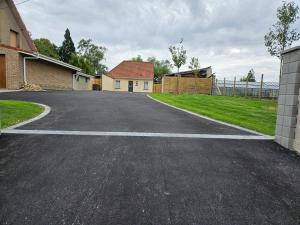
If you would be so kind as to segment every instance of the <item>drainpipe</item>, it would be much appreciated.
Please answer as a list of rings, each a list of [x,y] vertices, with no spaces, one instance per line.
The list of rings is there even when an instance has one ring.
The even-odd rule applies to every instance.
[[[38,56],[35,56],[31,57],[24,57],[23,60],[23,76],[24,84],[27,85],[27,81],[26,68],[26,60],[29,59],[27,60],[32,59],[38,59]]]
[[[72,82],[72,86],[73,92],[75,89],[75,87],[74,89],[77,75],[77,73],[74,73],[72,79],[73,77]]]

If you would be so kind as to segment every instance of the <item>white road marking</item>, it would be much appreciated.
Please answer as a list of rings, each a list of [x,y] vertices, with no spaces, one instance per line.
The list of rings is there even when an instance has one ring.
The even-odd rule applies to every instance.
[[[275,137],[271,136],[263,135],[265,134],[255,131],[245,128],[236,125],[230,124],[225,122],[210,118],[211,117],[204,116],[187,110],[179,108],[175,106],[173,106],[169,104],[156,99],[155,99],[148,94],[147,93],[147,97],[148,97],[153,100],[162,104],[170,107],[184,112],[201,118],[214,122],[231,127],[244,131],[254,134],[267,137],[268,138],[272,137],[274,139]]]
[[[208,139],[223,139],[246,140],[272,140],[275,138],[270,136],[246,135],[233,135],[211,134],[195,134],[173,133],[157,133],[135,132],[116,132],[94,131],[75,131],[53,130],[31,130],[9,129],[2,130],[2,134],[23,134],[46,135],[56,135],[89,136],[110,136],[133,137],[149,137],[172,138],[185,138]]]
[[[44,108],[44,111],[40,114],[37,116],[33,118],[20,123],[14,125],[7,128],[6,129],[10,130],[15,129],[22,126],[30,123],[40,119],[44,117],[50,113],[51,109],[49,106],[42,104],[31,102],[33,103],[40,106]],[[2,130],[1,132],[3,132]]]

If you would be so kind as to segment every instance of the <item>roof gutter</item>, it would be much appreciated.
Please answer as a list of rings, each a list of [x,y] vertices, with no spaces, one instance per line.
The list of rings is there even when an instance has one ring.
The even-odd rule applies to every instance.
[[[81,69],[77,67],[61,61],[59,60],[54,59],[50,57],[43,55],[37,52],[31,53],[26,52],[22,51],[17,51],[20,53],[27,55],[32,56],[38,59],[39,59],[56,64],[75,71],[79,71],[79,72],[83,69]]]
[[[35,60],[39,59],[56,64],[57,65],[62,66],[69,69],[79,72],[81,71],[81,69],[77,67],[71,65],[60,61],[47,56],[41,55],[43,54],[35,53],[30,53],[22,51],[19,51],[19,52],[29,56],[24,57],[23,60],[23,78],[25,86],[27,84],[26,61],[27,60]]]

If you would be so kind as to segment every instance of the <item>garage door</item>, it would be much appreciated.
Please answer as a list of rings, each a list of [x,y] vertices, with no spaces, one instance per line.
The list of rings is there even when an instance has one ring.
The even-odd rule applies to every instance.
[[[5,64],[5,55],[0,55],[0,88],[6,88],[6,76],[5,71],[6,73]]]

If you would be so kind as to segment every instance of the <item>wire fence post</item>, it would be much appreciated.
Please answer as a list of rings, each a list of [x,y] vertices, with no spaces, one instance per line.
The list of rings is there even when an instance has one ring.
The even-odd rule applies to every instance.
[[[263,82],[264,74],[262,74],[261,77],[260,87],[259,94],[259,98],[262,98],[262,94]]]
[[[248,79],[246,82],[245,95],[247,98],[248,94]]]
[[[236,77],[234,77],[234,81],[233,90],[233,96],[235,96],[236,92],[235,94],[236,89],[235,91],[236,87]]]
[[[224,82],[223,91],[223,95],[226,96],[226,78],[224,76]]]

